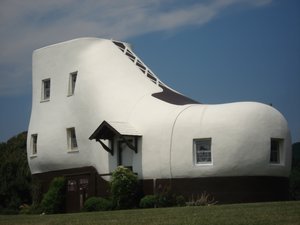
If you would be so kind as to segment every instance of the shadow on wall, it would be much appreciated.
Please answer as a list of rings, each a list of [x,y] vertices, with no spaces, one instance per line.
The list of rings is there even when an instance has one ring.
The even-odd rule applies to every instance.
[[[115,138],[114,139],[113,150],[114,154],[106,153],[109,154],[109,172],[112,173],[117,167],[121,165],[130,169],[140,178],[143,173],[142,168],[142,139],[141,137],[137,137],[137,141],[135,143],[134,137],[128,136],[130,137],[125,137],[127,141],[133,145],[137,144],[137,148],[136,152],[129,147],[127,145],[124,141],[123,139]]]

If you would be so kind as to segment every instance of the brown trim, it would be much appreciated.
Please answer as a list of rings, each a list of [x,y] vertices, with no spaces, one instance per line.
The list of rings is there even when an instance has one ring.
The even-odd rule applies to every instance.
[[[113,139],[115,135],[116,135],[120,136],[121,134],[106,121],[104,120],[93,133],[89,138],[90,140],[97,139]]]
[[[161,84],[159,84],[159,88],[160,86],[163,90],[164,91],[152,94],[152,96],[162,101],[168,102],[168,103],[177,105],[196,104],[200,104],[200,103],[181,94],[176,92]]]
[[[104,120],[93,133],[89,138],[91,140],[95,139],[96,141],[100,143],[103,148],[113,156],[114,154],[114,148],[113,144],[116,136],[123,140],[124,143],[126,143],[126,145],[136,153],[137,153],[138,149],[137,148],[137,140],[138,136],[136,135],[121,134],[121,133],[112,126],[106,121]],[[100,140],[102,139],[107,140],[107,139],[111,141],[112,143],[111,149]],[[136,140],[134,140],[135,145],[134,145],[129,141],[125,138],[127,137],[132,137]]]
[[[157,179],[155,183],[156,193],[162,188],[169,186],[174,193],[185,196],[187,200],[193,196],[194,197],[204,192],[208,193],[213,196],[218,203],[230,203],[251,202],[274,201],[288,200],[289,196],[289,179],[285,177],[256,176],[255,176],[245,176],[241,177],[220,177],[198,178],[186,178],[164,179]]]
[[[114,149],[113,145],[114,141],[112,140],[110,140],[112,144],[112,147],[110,148],[101,141],[101,139],[96,139],[97,143],[98,141],[104,149],[105,150],[111,154],[113,157],[114,153]]]
[[[285,177],[257,176],[244,176],[242,177],[219,177],[197,178],[184,178],[162,179],[150,179],[140,180],[144,195],[159,193],[166,187],[170,188],[171,192],[177,195],[183,195],[187,201],[191,199],[192,195],[195,198],[205,192],[211,195],[219,203],[230,203],[253,202],[289,200],[289,194],[288,190],[289,184],[289,179]],[[34,179],[38,179],[41,184],[41,192],[45,193],[48,189],[50,183],[54,177],[63,176],[69,179],[77,180],[83,177],[84,178],[88,179],[87,197],[92,196],[100,196],[105,197],[109,196],[109,183],[101,177],[106,176],[111,176],[111,173],[103,174],[98,174],[95,168],[91,167],[83,167],[56,171],[47,172],[45,173],[33,174]],[[67,197],[66,208],[66,212],[74,212],[79,211],[78,200],[75,199],[77,195],[72,195],[71,201],[69,202]],[[72,207],[74,203],[76,207]]]
[[[136,153],[137,153],[138,149],[137,151],[137,136],[125,135],[128,137],[133,137],[134,139],[134,141],[135,145],[132,145],[132,140],[128,140],[125,138],[126,137],[122,135],[120,136],[123,142],[126,143],[127,146]]]
[[[76,193],[68,193],[68,189],[66,189],[66,205],[65,203],[66,212],[76,212],[80,211],[80,206],[82,206],[82,202],[80,202],[80,198],[85,199],[92,196],[109,196],[109,183],[102,178],[105,174],[99,175],[94,167],[83,167],[81,168],[75,168],[48,172],[35,174],[32,175],[34,179],[38,180],[41,186],[41,193],[43,194],[47,192],[50,184],[54,177],[64,176],[68,180],[75,180],[77,185],[79,185],[80,179],[88,179],[88,185],[85,189],[84,195],[83,196],[78,187],[76,190]],[[107,174],[108,177],[111,174]]]

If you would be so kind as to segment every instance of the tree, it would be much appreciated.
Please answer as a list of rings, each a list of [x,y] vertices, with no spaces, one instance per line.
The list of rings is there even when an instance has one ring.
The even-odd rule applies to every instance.
[[[8,211],[13,212],[17,212],[21,204],[31,204],[31,175],[27,160],[26,146],[27,132],[23,132],[10,139],[5,143],[0,143],[0,212]]]

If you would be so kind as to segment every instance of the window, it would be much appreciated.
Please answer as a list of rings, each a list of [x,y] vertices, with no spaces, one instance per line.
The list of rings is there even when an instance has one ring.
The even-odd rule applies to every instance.
[[[70,73],[69,80],[69,86],[68,95],[70,96],[74,94],[76,81],[77,79],[77,72],[72,72],[74,73]]]
[[[32,134],[31,137],[31,151],[32,155],[36,155],[37,153],[37,139],[38,135],[36,134]]]
[[[42,100],[45,101],[50,99],[50,79],[46,79],[42,81]]]
[[[211,151],[211,139],[209,138],[207,139],[198,139],[194,140],[194,147],[193,145],[194,150],[195,164],[211,164],[212,160]]]
[[[77,191],[77,181],[75,180],[68,180],[67,185],[67,191],[69,192],[73,192]]]
[[[271,138],[270,155],[270,163],[279,164],[280,162],[281,148],[282,150],[283,140],[281,139],[277,139]]]
[[[68,147],[69,150],[72,151],[77,149],[77,141],[76,137],[75,128],[68,128],[67,131]]]

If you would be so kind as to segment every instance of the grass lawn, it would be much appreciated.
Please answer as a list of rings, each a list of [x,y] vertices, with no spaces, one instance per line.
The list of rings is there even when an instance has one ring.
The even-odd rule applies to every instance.
[[[47,215],[0,215],[0,224],[11,225],[19,224],[26,225],[48,225],[52,224],[63,225],[84,225],[103,224],[108,225],[112,224],[121,225],[127,225],[131,224],[136,225],[157,225],[161,224],[166,225],[174,225],[178,224],[183,225],[209,224],[210,225],[244,224],[267,225],[300,225],[300,201],[293,201],[289,202],[258,203],[248,204],[219,205],[211,206],[189,207],[160,208],[156,209],[143,209],[101,212],[65,214]]]

